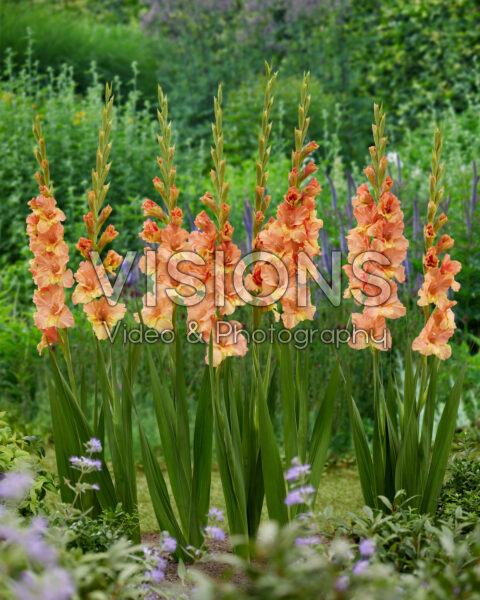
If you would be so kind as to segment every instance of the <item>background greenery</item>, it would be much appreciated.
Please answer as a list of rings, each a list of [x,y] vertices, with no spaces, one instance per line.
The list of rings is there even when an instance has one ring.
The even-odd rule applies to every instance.
[[[225,85],[225,138],[236,241],[246,248],[245,203],[251,201],[255,178],[254,156],[263,98],[263,60],[271,60],[280,71],[275,93],[269,190],[276,205],[285,192],[302,70],[312,70],[311,138],[319,143],[320,214],[325,224],[324,250],[343,247],[341,228],[350,228],[348,173],[357,185],[362,181],[362,168],[367,164],[373,99],[386,106],[391,170],[406,216],[406,233],[411,242],[408,280],[402,291],[409,306],[409,319],[394,325],[395,346],[390,356],[401,377],[404,338],[418,333],[421,316],[414,303],[421,265],[422,225],[425,217],[433,123],[443,123],[446,200],[450,222],[447,230],[456,240],[453,256],[463,262],[456,310],[459,329],[453,339],[453,358],[445,363],[442,378],[449,383],[467,360],[470,364],[459,424],[470,426],[479,420],[480,362],[480,282],[477,274],[480,266],[478,193],[475,179],[480,151],[480,68],[477,57],[480,49],[480,7],[475,0],[360,1],[356,0],[234,1],[184,0],[163,2],[66,0],[1,2],[0,7],[0,292],[0,402],[28,426],[48,433],[50,427],[44,373],[46,366],[36,353],[38,334],[33,328],[32,284],[28,274],[29,251],[24,231],[28,201],[36,192],[31,121],[35,113],[42,117],[57,200],[67,215],[66,232],[74,262],[80,260],[73,244],[82,232],[90,172],[93,165],[104,81],[114,81],[115,102],[110,201],[114,208],[112,221],[121,234],[115,245],[119,252],[142,248],[138,236],[142,223],[141,200],[156,195],[150,180],[156,175],[156,86],[159,81],[169,96],[178,160],[179,203],[187,215],[200,211],[199,198],[209,186],[211,101],[219,80]],[[312,391],[321,388],[334,356],[318,341],[309,348]],[[72,338],[73,356],[82,356],[82,365],[94,364],[93,345],[78,310]],[[336,310],[319,300],[315,328],[346,326],[352,307],[346,303]],[[345,398],[338,398],[332,447],[337,454],[347,451],[350,443]],[[147,374],[140,370],[135,394],[148,430],[151,402]],[[191,347],[187,363],[190,400],[194,402],[198,376],[196,366],[203,361],[203,348]],[[369,355],[344,349],[358,382],[370,374]],[[371,391],[366,386],[358,390],[358,402],[368,427],[371,416]],[[131,283],[131,302],[142,292],[142,282]]]

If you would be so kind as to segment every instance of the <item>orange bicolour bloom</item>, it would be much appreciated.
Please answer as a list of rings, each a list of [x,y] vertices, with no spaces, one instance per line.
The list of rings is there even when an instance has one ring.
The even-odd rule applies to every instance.
[[[30,239],[30,248],[34,256],[30,263],[30,270],[37,288],[34,293],[34,300],[37,310],[34,314],[34,321],[37,328],[42,331],[42,339],[38,346],[39,354],[50,343],[58,341],[58,334],[56,329],[72,327],[74,323],[72,314],[65,304],[65,287],[71,287],[73,283],[72,273],[67,267],[69,256],[68,247],[64,240],[64,230],[61,222],[65,220],[65,215],[57,206],[50,189],[45,186],[40,186],[40,195],[30,201],[29,205],[32,211],[27,218],[27,233]]]
[[[141,311],[142,320],[146,326],[153,328],[160,332],[173,328],[173,322],[174,302],[167,296],[166,289],[181,291],[181,283],[169,274],[169,262],[173,255],[181,259],[181,253],[191,250],[188,241],[188,232],[182,228],[183,214],[179,207],[175,207],[167,219],[169,224],[162,230],[150,219],[144,223],[151,223],[157,232],[155,240],[159,245],[156,249],[146,248],[146,255],[139,260],[139,269],[150,278],[152,283],[152,292],[148,292],[143,299],[143,307]],[[145,208],[145,202],[143,206],[145,213],[158,212],[149,205]],[[144,224],[144,230],[139,236],[147,241],[144,235],[146,228]]]
[[[454,314],[451,308],[457,303],[448,298],[449,290],[458,291],[461,285],[454,279],[461,269],[461,263],[451,259],[449,254],[440,255],[454,246],[454,240],[449,236],[443,233],[435,245],[434,242],[440,230],[449,220],[443,212],[436,218],[437,211],[443,194],[443,188],[439,188],[439,182],[442,175],[443,167],[440,163],[440,157],[442,145],[442,139],[440,131],[436,128],[434,139],[434,149],[432,155],[432,169],[430,177],[430,194],[427,219],[428,223],[424,228],[425,254],[423,259],[424,281],[419,291],[417,304],[423,307],[425,318],[425,325],[418,337],[412,342],[412,349],[426,356],[434,355],[441,360],[449,358],[451,354],[451,348],[448,343],[456,328]]]
[[[124,317],[126,310],[126,304],[118,303],[114,306],[112,306],[108,303],[107,298],[104,296],[99,299],[90,302],[84,306],[84,310],[98,340],[103,340],[108,338],[110,333],[117,323]]]
[[[109,204],[100,211],[95,208],[96,203],[94,191],[89,191],[88,195],[90,204],[95,210],[83,215],[88,238],[81,237],[76,247],[85,259],[80,264],[75,276],[77,284],[72,297],[73,304],[82,304],[84,310],[97,338],[101,340],[106,339],[109,331],[122,319],[126,311],[125,304],[119,303],[113,306],[107,302],[106,298],[111,296],[113,292],[107,273],[114,273],[122,263],[122,256],[112,249],[108,251],[103,263],[93,264],[92,250],[99,254],[108,243],[112,242],[119,234],[112,225],[108,225],[97,241],[97,236],[112,210]]]
[[[397,296],[397,282],[402,283],[405,279],[405,272],[402,264],[405,259],[409,243],[404,236],[404,217],[399,200],[391,191],[394,182],[387,176],[378,191],[378,201],[372,196],[367,183],[361,185],[352,201],[354,215],[357,221],[357,226],[348,232],[347,239],[349,252],[348,263],[343,268],[350,282],[344,293],[344,297],[353,297],[357,304],[366,306],[362,314],[357,312],[351,316],[354,327],[354,338],[349,343],[352,348],[361,349],[371,346],[380,350],[388,350],[391,346],[391,338],[385,319],[394,319],[403,317],[407,311]],[[370,181],[376,181],[374,167],[368,166],[365,172]],[[368,341],[364,332],[369,332],[373,340]],[[385,287],[379,287],[379,277],[385,283]],[[382,163],[384,171],[386,167],[386,159],[382,158]],[[377,343],[375,338],[380,338],[383,342]],[[386,331],[381,333],[382,326]]]
[[[323,226],[323,221],[317,217],[315,200],[321,190],[318,181],[314,178],[301,188],[303,181],[318,169],[311,160],[301,172],[294,166],[288,175],[289,187],[283,201],[277,208],[276,218],[272,217],[258,234],[254,242],[254,248],[269,253],[282,260],[288,274],[288,286],[280,301],[282,312],[281,316],[284,327],[291,329],[303,320],[313,319],[316,308],[311,304],[310,289],[306,287],[303,301],[299,301],[298,286],[298,275],[304,254],[310,261],[321,255],[318,240],[320,230]],[[252,273],[245,281],[250,292],[266,297],[279,282],[278,272],[270,262],[256,264]],[[317,147],[316,142],[311,142],[302,149],[301,158],[305,157]],[[271,307],[276,314],[276,306]]]
[[[423,261],[425,275],[423,284],[419,290],[417,305],[424,307],[426,319],[425,325],[418,337],[412,342],[412,349],[424,355],[434,355],[443,361],[451,356],[451,348],[448,343],[456,328],[454,314],[451,308],[457,303],[450,300],[448,296],[449,290],[458,291],[461,285],[454,279],[461,269],[461,262],[450,259],[450,254],[445,254],[440,262],[440,254],[448,249],[453,248],[454,240],[449,235],[443,235],[436,245],[429,245]],[[436,236],[436,231],[433,236],[425,234],[426,245],[432,244]],[[430,305],[433,305],[433,312],[429,315]]]
[[[223,317],[232,314],[243,302],[236,292],[233,283],[233,270],[240,260],[242,252],[232,240],[234,229],[227,219],[229,209],[222,205],[220,218],[224,223],[220,230],[204,210],[194,219],[199,231],[190,232],[189,241],[191,248],[202,258],[202,263],[190,270],[197,283],[195,291],[187,307],[189,329],[208,344],[212,341],[212,358],[213,366],[217,366],[228,356],[243,356],[248,351],[246,338],[241,332],[241,324],[235,321],[224,321]],[[201,199],[208,205],[212,196],[207,192]],[[209,363],[209,349],[207,349],[205,362]]]
[[[454,314],[451,308],[457,302],[451,301],[444,305],[442,309],[438,308],[431,314],[420,334],[412,343],[413,350],[425,355],[434,355],[443,361],[451,356],[451,348],[448,341],[454,333],[456,327]]]
[[[91,262],[86,261],[82,261],[75,275],[77,286],[72,296],[72,300],[74,304],[85,304],[105,294],[111,296],[112,289],[102,264],[99,265],[95,268]]]

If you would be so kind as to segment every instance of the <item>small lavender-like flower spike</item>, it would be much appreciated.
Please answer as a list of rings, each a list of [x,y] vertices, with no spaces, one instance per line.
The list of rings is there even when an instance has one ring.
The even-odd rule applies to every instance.
[[[185,207],[188,220],[190,229],[190,231],[194,231],[198,229],[195,224],[194,219],[194,217],[189,204],[190,203],[186,203]]]
[[[440,206],[445,215],[449,215],[448,214],[449,207],[451,203],[451,192],[446,200],[445,198],[441,203],[440,201]]]
[[[328,240],[326,232],[323,227],[320,231],[321,248],[322,254],[322,259],[327,273],[330,277],[332,274],[332,266],[330,261],[329,250]]]
[[[337,217],[339,223],[340,231],[340,247],[343,253],[347,254],[347,248],[345,236],[345,231],[342,218],[341,212],[338,207],[337,195],[334,183],[329,174],[326,172],[324,172],[330,186],[331,192],[332,205],[332,209]]]
[[[348,201],[346,207],[346,212],[350,230],[353,227],[353,211],[352,200],[354,196],[356,187],[352,177],[348,170],[346,170],[345,173],[347,180],[347,191]]]
[[[478,198],[477,189],[479,178],[477,174],[476,160],[473,160],[473,178],[472,182],[471,205],[471,216],[473,219],[473,215],[476,209],[477,201]]]
[[[12,472],[14,471],[5,473],[3,477],[0,481],[0,497],[15,500],[19,500],[23,498],[27,491],[33,485],[33,478],[31,474],[27,472]]]
[[[418,239],[420,231],[420,227],[418,201],[417,197],[415,196],[413,200],[413,235],[414,239]]]

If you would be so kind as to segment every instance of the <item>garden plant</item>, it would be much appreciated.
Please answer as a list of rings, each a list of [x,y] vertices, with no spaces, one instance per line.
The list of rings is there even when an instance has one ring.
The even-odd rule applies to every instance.
[[[20,2],[0,5],[0,200],[0,597],[7,600],[212,599],[255,598],[323,599],[406,598],[415,600],[480,599],[479,461],[480,389],[480,316],[478,200],[480,135],[477,5],[470,0],[386,1],[380,6],[355,0],[241,3],[182,0],[120,0],[102,5],[86,0]]]

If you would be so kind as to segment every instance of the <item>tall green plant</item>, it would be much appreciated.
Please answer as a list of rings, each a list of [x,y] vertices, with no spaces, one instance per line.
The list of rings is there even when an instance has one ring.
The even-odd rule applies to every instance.
[[[445,472],[456,423],[456,418],[462,391],[464,368],[460,373],[441,412],[438,428],[434,431],[435,414],[437,410],[437,389],[440,360],[445,360],[451,352],[447,342],[454,331],[454,316],[450,308],[454,303],[447,299],[448,288],[457,289],[453,276],[461,267],[446,255],[440,265],[438,254],[453,246],[453,240],[444,234],[434,246],[433,240],[447,219],[443,213],[435,218],[443,193],[439,185],[444,166],[440,162],[442,139],[440,131],[436,128],[432,156],[432,168],[430,178],[430,195],[425,233],[425,253],[423,261],[425,282],[419,293],[419,304],[424,307],[425,328],[413,343],[412,348],[422,353],[421,360],[414,360],[410,347],[406,348],[402,386],[393,373],[383,372],[380,351],[374,337],[379,331],[369,330],[372,364],[374,422],[371,448],[352,391],[353,382],[347,373],[351,427],[364,500],[370,506],[384,509],[392,505],[399,491],[405,490],[410,505],[425,513],[433,513],[436,507]],[[385,177],[385,148],[387,139],[384,135],[385,115],[380,107],[375,105],[374,146],[370,148],[374,168],[365,170],[371,182],[378,205],[376,209],[386,211],[385,185],[390,186]],[[388,298],[378,308],[388,315],[392,300]],[[428,308],[431,303],[435,304],[433,312]]]

